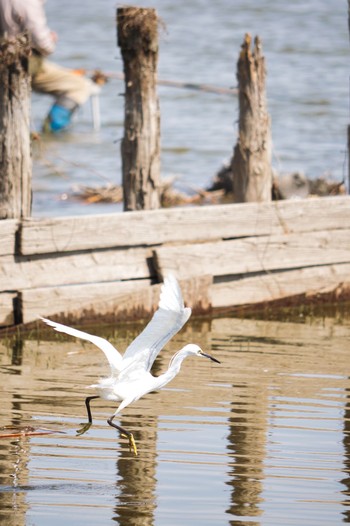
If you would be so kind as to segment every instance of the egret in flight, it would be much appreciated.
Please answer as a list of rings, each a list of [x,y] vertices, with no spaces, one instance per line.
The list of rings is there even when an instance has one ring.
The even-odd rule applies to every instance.
[[[184,326],[191,314],[191,309],[184,306],[181,290],[175,277],[171,275],[165,278],[161,291],[159,305],[151,320],[142,332],[128,347],[123,356],[117,351],[111,343],[104,339],[44,318],[42,320],[57,331],[89,341],[101,349],[109,362],[111,373],[108,378],[100,379],[98,383],[90,386],[96,389],[97,395],[87,397],[85,401],[88,419],[87,423],[77,431],[78,436],[84,433],[92,426],[92,418],[90,403],[93,399],[99,398],[120,403],[116,411],[107,421],[109,425],[119,430],[122,436],[128,438],[130,450],[137,456],[137,450],[133,434],[129,431],[114,423],[114,418],[127,406],[149,392],[161,389],[167,384],[179,373],[182,362],[187,356],[196,356],[208,358],[214,362],[221,363],[217,359],[203,352],[197,344],[187,344],[171,358],[167,371],[155,378],[150,372],[152,365],[160,351],[175,334]]]

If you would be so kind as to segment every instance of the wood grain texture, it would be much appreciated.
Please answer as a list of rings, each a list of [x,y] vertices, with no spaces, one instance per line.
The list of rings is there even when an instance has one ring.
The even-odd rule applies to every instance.
[[[50,316],[54,315],[56,320],[95,320],[100,317],[119,320],[151,316],[158,306],[161,284],[152,286],[149,279],[118,282],[96,283],[77,285],[28,289],[20,292],[20,300],[23,324],[37,320],[39,315]],[[185,304],[193,307],[196,314],[208,313],[211,309],[209,294],[212,281],[212,276],[202,276],[192,280],[185,280],[180,283]]]
[[[6,220],[0,220],[0,256],[5,255],[14,255],[16,246],[16,233],[18,229],[19,225],[19,221],[12,219],[8,219]]]
[[[235,306],[251,305],[304,294],[315,295],[332,291],[346,283],[350,285],[350,264],[338,264],[340,265],[320,266],[293,270],[285,272],[269,273],[262,275],[235,280],[233,281],[217,283],[212,286],[210,298],[214,309]]]
[[[265,61],[262,51],[262,46],[259,37],[255,38],[254,45],[251,49],[251,36],[246,33],[241,49],[237,65],[237,75],[239,95],[239,107],[238,138],[232,161],[233,187],[236,202],[252,202],[271,201],[272,195],[271,139],[270,118],[267,108],[266,91],[265,86],[266,72]]]
[[[350,262],[350,230],[335,230],[324,232],[317,232],[301,234],[277,235],[255,237],[211,243],[206,243],[190,245],[182,245],[169,247],[163,246],[154,250],[156,266],[161,277],[163,277],[170,272],[174,273],[179,279],[183,279],[203,274],[210,274],[214,276],[235,275],[245,275],[258,272],[263,273],[271,271],[290,269],[301,267]]]
[[[155,9],[126,6],[117,8],[117,23],[118,45],[121,51],[125,81],[124,104],[124,136],[121,143],[123,185],[124,211],[158,209],[160,204],[160,112],[157,91],[158,33],[159,20]]]
[[[50,255],[42,257],[24,257],[15,259],[11,256],[4,256],[0,258],[0,291],[15,290],[60,285],[113,281],[150,278],[150,271],[146,259],[151,255],[149,249],[136,248],[127,250],[111,250],[74,253],[61,256]]]
[[[166,243],[212,241],[216,239],[288,233],[321,231],[328,229],[350,229],[350,196],[308,199],[297,201],[283,201],[268,203],[252,203],[154,210],[128,213],[42,219],[25,219],[22,224],[21,239],[21,254],[26,255],[115,247],[150,246]]]
[[[32,166],[30,136],[31,81],[29,73],[29,59],[31,52],[30,39],[25,32],[16,36],[9,36],[0,40],[0,137],[1,152],[0,157],[0,218],[3,219],[30,216],[32,195]]]
[[[0,293],[0,326],[9,326],[15,324],[14,311],[14,307],[13,303],[18,294],[15,293]]]
[[[38,315],[51,316],[57,314],[61,317],[68,318],[70,314],[74,312],[76,318],[84,317],[86,312],[102,315],[117,313],[120,307],[121,299],[126,295],[143,288],[147,288],[151,285],[151,280],[133,280],[129,281],[100,283],[94,283],[79,285],[49,287],[29,289],[21,291],[20,295],[23,323],[27,323],[38,319]]]
[[[3,302],[0,324],[14,323],[13,302],[20,294],[25,322],[33,320],[38,314],[46,316],[60,314],[63,319],[84,319],[107,315],[112,319],[134,319],[149,316],[158,303],[160,286],[149,286],[150,280],[161,279],[172,271],[180,281],[186,303],[197,312],[209,312],[210,310],[271,301],[282,298],[336,289],[349,282],[350,248],[350,198],[347,196],[293,201],[169,209],[108,215],[35,220],[27,219],[19,223],[15,220],[0,220],[0,292]],[[14,254],[17,228],[21,228],[21,245],[26,255]],[[122,281],[141,284],[131,291]]]

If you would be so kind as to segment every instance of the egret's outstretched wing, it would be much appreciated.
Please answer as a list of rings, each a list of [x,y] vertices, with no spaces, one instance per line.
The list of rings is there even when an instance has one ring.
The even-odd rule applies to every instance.
[[[141,333],[129,346],[123,356],[121,374],[134,368],[142,368],[148,372],[151,368],[153,363],[160,351],[169,340],[180,330],[190,317],[191,313],[191,309],[184,306],[181,290],[175,277],[170,274],[164,281],[161,292],[158,310],[156,311],[151,320]]]
[[[42,317],[40,319],[50,326],[54,328],[56,331],[65,333],[72,336],[89,341],[94,344],[102,350],[106,357],[111,367],[113,373],[118,373],[121,368],[122,357],[120,353],[115,349],[113,345],[103,338],[97,336],[91,335],[82,331],[63,325]]]

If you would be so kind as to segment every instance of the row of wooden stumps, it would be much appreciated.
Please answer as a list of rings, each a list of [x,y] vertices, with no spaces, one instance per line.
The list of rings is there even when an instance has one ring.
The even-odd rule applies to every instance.
[[[124,209],[129,210],[158,208],[160,204],[160,114],[157,90],[158,34],[158,18],[155,10],[131,7],[117,9],[117,20],[118,44],[120,46],[124,64],[125,86],[125,130],[122,146]],[[239,125],[237,142],[232,159],[232,191],[237,202],[258,201],[271,201],[272,191],[271,142],[270,119],[267,108],[265,84],[266,72],[265,63],[259,38],[255,39],[253,50],[251,47],[251,37],[247,34],[244,39],[237,66],[237,73],[239,97]]]
[[[158,18],[155,9],[124,7],[117,9],[117,34],[123,60],[125,80],[125,103],[124,136],[121,147],[124,205],[125,211],[160,208],[160,113],[157,92],[158,34]],[[0,44],[0,219],[30,216],[31,206],[31,177],[32,169],[30,145],[30,100],[31,92],[28,62],[30,54],[30,48],[25,35],[11,41]],[[265,93],[265,65],[260,42],[256,37],[252,51],[250,35],[246,35],[239,58],[237,72],[239,95],[239,124],[238,137],[232,160],[232,188],[237,202],[270,200],[272,183],[270,126]]]

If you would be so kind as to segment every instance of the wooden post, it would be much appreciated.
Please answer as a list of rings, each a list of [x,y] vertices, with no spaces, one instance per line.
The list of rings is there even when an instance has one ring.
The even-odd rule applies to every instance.
[[[19,37],[0,42],[0,219],[9,218],[17,218],[29,216],[31,211],[31,187],[32,167],[30,141],[30,105],[31,87],[28,69],[28,59],[31,52],[27,36],[22,34]]]
[[[261,43],[258,37],[255,38],[253,53],[250,48],[251,42],[251,36],[246,33],[237,65],[237,73],[239,92],[239,134],[232,161],[233,186],[236,202],[271,201],[272,182],[271,151],[270,120],[267,110],[265,90],[265,63],[261,48]]]
[[[124,137],[121,144],[124,202],[124,211],[160,208],[159,184],[160,178],[160,118],[159,103],[156,91],[158,50],[158,19],[155,9],[131,7],[117,8],[117,26],[118,40],[124,64],[125,86],[125,110]]]

